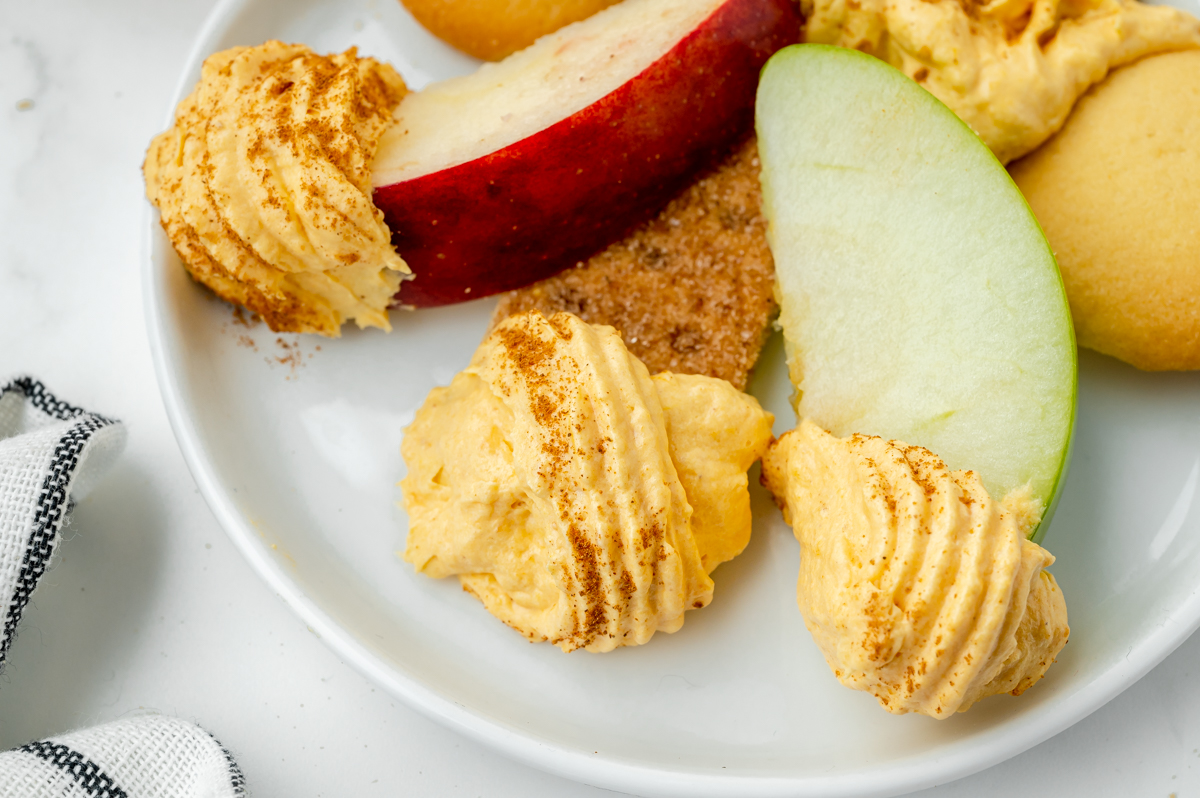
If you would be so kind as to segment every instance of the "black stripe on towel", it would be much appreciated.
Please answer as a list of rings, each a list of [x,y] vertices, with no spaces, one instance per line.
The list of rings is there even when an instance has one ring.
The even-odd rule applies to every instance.
[[[215,744],[219,747],[227,763],[231,787],[233,791],[233,795],[239,798],[243,798],[246,794],[244,777],[239,767],[230,752],[210,732],[210,736]]]
[[[31,754],[70,774],[90,798],[128,798],[128,794],[122,789],[95,763],[82,754],[66,746],[45,741],[38,741],[21,746],[18,750]]]
[[[22,376],[14,379],[0,389],[0,396],[14,390],[21,392],[34,408],[58,420],[69,420],[84,414],[84,410],[57,399],[54,395],[47,391],[44,385],[39,381],[27,376]]]
[[[38,382],[27,378],[19,378],[0,390],[0,395],[16,386],[40,410],[63,420],[78,418],[78,422],[59,440],[43,483],[12,600],[6,611],[0,643],[0,667],[4,663],[18,624],[34,589],[47,568],[68,510],[68,489],[83,451],[94,432],[115,422],[101,416],[87,413],[58,400]]]

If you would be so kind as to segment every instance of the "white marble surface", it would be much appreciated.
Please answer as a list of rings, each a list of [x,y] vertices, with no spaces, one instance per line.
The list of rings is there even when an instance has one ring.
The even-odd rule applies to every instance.
[[[232,749],[255,796],[423,795],[452,796],[583,796],[603,793],[517,765],[435,724],[381,693],[327,650],[249,570],[210,515],[182,461],[157,394],[144,329],[138,273],[142,187],[139,167],[148,139],[160,129],[188,47],[213,0],[134,0],[30,2],[0,0],[0,373],[32,372],[68,401],[121,418],[130,425],[130,449],[112,474],[75,512],[57,562],[35,594],[0,682],[0,749],[71,728],[143,712],[158,712],[200,722]],[[1143,680],[1080,724],[1009,762],[969,778],[921,793],[925,797],[1029,795],[1159,796],[1200,794],[1200,636],[1192,638]]]

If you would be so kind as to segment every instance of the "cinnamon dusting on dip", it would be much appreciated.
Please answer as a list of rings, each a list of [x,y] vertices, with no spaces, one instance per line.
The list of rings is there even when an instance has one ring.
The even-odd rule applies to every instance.
[[[742,551],[751,533],[746,471],[770,443],[772,416],[724,381],[702,376],[661,374],[651,378],[645,366],[630,354],[613,328],[589,325],[566,313],[547,318],[533,311],[508,318],[484,340],[469,366],[446,387],[433,390],[405,434],[402,450],[409,471],[402,484],[410,526],[404,558],[425,574],[439,578],[453,575],[496,616],[532,641],[549,641],[563,649],[599,652],[647,642],[656,631],[673,632],[682,626],[685,611],[706,606],[712,598],[711,570]]]
[[[371,198],[370,168],[379,139],[392,121],[392,112],[408,90],[394,68],[369,58],[359,58],[353,48],[339,55],[321,56],[303,46],[271,41],[260,46],[232,48],[207,58],[198,87],[178,107],[174,126],[151,142],[144,166],[148,198],[160,208],[162,225],[190,275],[225,299],[259,314],[273,331],[338,335],[343,321],[388,329],[387,307],[409,269],[392,248],[390,231]]]
[[[1039,523],[1042,509],[1026,485],[998,501],[989,496],[976,472],[951,470],[930,450],[863,434],[840,440],[807,420],[773,444],[763,461],[763,481],[775,496],[802,547],[797,599],[806,624],[839,682],[869,692],[891,713],[916,712],[941,719],[967,709],[983,697],[1004,692],[1019,695],[1042,677],[1069,638],[1065,601],[1048,568],[1055,557],[1026,537]]]

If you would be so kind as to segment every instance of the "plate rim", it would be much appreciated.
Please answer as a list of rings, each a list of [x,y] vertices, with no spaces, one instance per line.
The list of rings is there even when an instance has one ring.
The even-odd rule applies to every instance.
[[[421,683],[415,676],[387,663],[311,600],[275,559],[221,486],[189,410],[181,376],[170,360],[179,351],[168,323],[166,268],[155,259],[155,246],[164,243],[156,209],[146,200],[142,218],[141,280],[144,318],[152,363],[168,421],[187,467],[214,517],[255,573],[322,642],[346,664],[424,716],[524,764],[552,774],[602,788],[638,794],[705,796],[838,796],[843,798],[898,795],[950,782],[978,773],[1020,754],[1081,721],[1137,682],[1200,628],[1200,579],[1174,610],[1156,620],[1157,627],[1133,650],[1078,690],[1006,724],[999,732],[975,741],[963,751],[917,755],[873,769],[832,776],[746,776],[688,772],[589,753],[545,739],[481,711],[471,709]],[[187,56],[162,125],[164,131],[173,123],[176,106],[190,90],[200,65],[242,10],[263,0],[218,0],[199,30]]]

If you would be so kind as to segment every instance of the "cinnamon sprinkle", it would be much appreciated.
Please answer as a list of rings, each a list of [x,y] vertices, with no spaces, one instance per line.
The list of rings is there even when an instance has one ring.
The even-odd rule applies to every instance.
[[[357,55],[354,47],[339,55],[321,56],[303,46],[271,41],[257,47],[228,49],[206,59],[199,85],[178,107],[174,126],[151,142],[144,166],[148,198],[160,208],[162,226],[191,276],[228,301],[253,311],[275,332],[315,332],[336,337],[343,322],[352,319],[364,326],[388,327],[386,309],[407,267],[392,248],[386,223],[371,201],[370,165],[380,136],[391,123],[391,113],[408,90],[392,67]],[[332,232],[315,252],[298,227]]]

